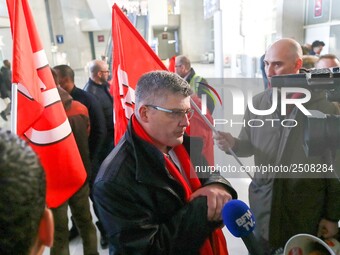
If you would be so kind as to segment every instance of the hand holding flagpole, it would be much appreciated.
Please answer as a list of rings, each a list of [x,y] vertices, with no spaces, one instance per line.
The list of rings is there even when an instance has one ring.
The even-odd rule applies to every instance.
[[[192,98],[190,98],[191,104],[192,106],[195,110],[202,118],[213,132],[215,135],[219,135],[219,131],[216,130],[216,129],[208,119],[201,111]],[[245,166],[243,164],[234,152],[229,146],[228,148],[228,152],[231,154],[241,167]],[[253,180],[253,177],[247,172],[246,172],[249,177]]]

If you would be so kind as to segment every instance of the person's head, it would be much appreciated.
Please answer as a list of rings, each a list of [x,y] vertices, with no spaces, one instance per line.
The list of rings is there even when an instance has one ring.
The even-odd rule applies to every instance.
[[[322,50],[325,45],[326,44],[322,41],[317,40],[313,42],[311,47],[314,52],[316,55],[320,55],[320,54]]]
[[[308,55],[312,48],[311,49],[311,44],[307,44],[307,43],[303,45],[301,45],[301,46],[303,54],[304,55]]]
[[[192,91],[188,83],[176,74],[164,71],[155,71],[144,74],[139,80],[136,87],[136,96],[135,115],[144,129],[152,139],[157,148],[166,153],[168,147],[173,147],[182,143],[183,141],[183,136],[187,126],[189,125],[189,120],[192,116],[193,111],[190,107],[190,97]]]
[[[90,77],[95,83],[100,84],[106,83],[108,79],[110,73],[108,64],[104,61],[100,60],[94,60],[90,62],[89,67],[90,73]]]
[[[320,56],[318,60],[315,64],[315,68],[325,68],[338,67],[340,66],[340,62],[336,55],[332,54],[326,54],[321,56]]]
[[[61,87],[69,93],[71,92],[75,85],[74,83],[74,79],[75,75],[73,70],[70,66],[66,65],[58,65],[52,68],[55,71],[57,75],[57,79],[58,83]]]
[[[11,64],[9,60],[5,59],[4,61],[3,59],[3,63],[6,68],[11,69]]]
[[[315,55],[303,55],[302,59],[303,61],[302,68],[306,69],[310,69],[315,67],[315,63],[318,61],[319,57]]]
[[[178,55],[180,56],[176,56],[175,63],[175,73],[179,75],[180,77],[184,78],[189,72],[191,68],[191,63],[189,59],[186,56],[182,55]]]
[[[7,131],[0,129],[0,227],[0,254],[4,255],[9,254],[35,255],[42,254],[45,245],[51,246],[53,242],[53,219],[51,211],[46,208],[45,201],[46,192],[45,175],[44,171],[36,155],[28,144],[16,136]]]
[[[265,66],[265,71],[268,78],[269,84],[272,76],[278,75],[291,74],[295,74],[299,73],[299,70],[302,66],[302,50],[300,44],[294,40],[289,38],[285,38],[279,40],[275,42],[267,49],[264,60]]]

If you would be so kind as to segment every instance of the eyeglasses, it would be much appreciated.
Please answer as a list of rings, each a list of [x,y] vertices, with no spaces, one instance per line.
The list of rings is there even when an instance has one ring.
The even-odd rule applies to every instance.
[[[188,120],[189,120],[193,117],[194,113],[194,110],[192,109],[182,110],[172,109],[174,110],[164,108],[159,106],[149,105],[145,105],[145,106],[153,108],[159,111],[165,112],[169,114],[172,118],[178,120],[182,120],[185,115],[187,116]]]
[[[181,67],[183,65],[181,64],[179,65],[175,65],[175,67]]]
[[[99,72],[109,73],[111,71],[106,70],[102,70]]]

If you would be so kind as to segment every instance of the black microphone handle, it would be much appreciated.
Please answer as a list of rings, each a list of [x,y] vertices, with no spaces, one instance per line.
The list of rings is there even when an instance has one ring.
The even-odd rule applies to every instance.
[[[340,86],[340,75],[338,74],[333,77],[325,77],[325,74],[311,74],[307,77],[306,72],[301,74],[297,74],[281,75],[271,77],[270,83],[273,88],[276,87],[280,88],[283,87],[297,87],[309,89],[323,89],[321,90],[338,89]],[[327,74],[328,76],[331,74]]]
[[[244,243],[247,248],[247,249],[250,254],[251,255],[264,255],[264,252],[262,248],[260,243],[257,240],[253,232],[248,235],[249,236],[243,237],[242,238],[242,239]]]
[[[273,76],[271,79],[271,86],[274,87],[296,87],[309,88],[308,83],[306,78],[306,74],[290,74],[292,75]]]

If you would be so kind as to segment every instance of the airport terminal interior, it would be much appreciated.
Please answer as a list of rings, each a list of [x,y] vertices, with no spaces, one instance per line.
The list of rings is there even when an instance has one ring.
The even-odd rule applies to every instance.
[[[113,4],[117,4],[124,12],[132,24],[166,66],[172,57],[178,55],[186,55],[191,61],[196,73],[208,79],[226,79],[245,79],[239,83],[243,92],[251,90],[254,95],[265,89],[262,78],[260,59],[269,45],[281,38],[293,38],[302,45],[309,45],[316,40],[324,41],[322,54],[331,53],[340,57],[340,0],[168,0],[28,0],[50,66],[66,64],[75,69],[75,83],[77,87],[83,88],[89,77],[88,63],[94,59],[105,59],[112,66],[112,8]],[[0,66],[5,59],[12,61],[12,43],[11,26],[5,0],[0,0]],[[242,173],[229,179],[239,194],[239,199],[248,203],[248,187],[251,180],[246,174]],[[224,228],[230,255],[248,254],[245,246],[241,239],[233,236]],[[70,251],[72,255],[82,254],[82,243],[79,236],[70,243]],[[223,153],[215,146],[215,157],[224,159],[232,165],[239,165],[233,157]],[[219,115],[226,108],[233,108],[232,102],[222,93],[224,105],[219,105],[214,114]],[[238,136],[241,125],[217,127],[222,130],[231,132],[234,136]],[[0,127],[11,129],[10,115],[7,121],[0,117]],[[244,165],[253,165],[253,157],[240,159]],[[0,112],[6,107],[6,101],[0,98]],[[108,249],[102,249],[98,246],[100,254],[108,254]],[[49,248],[43,254],[49,254]]]

